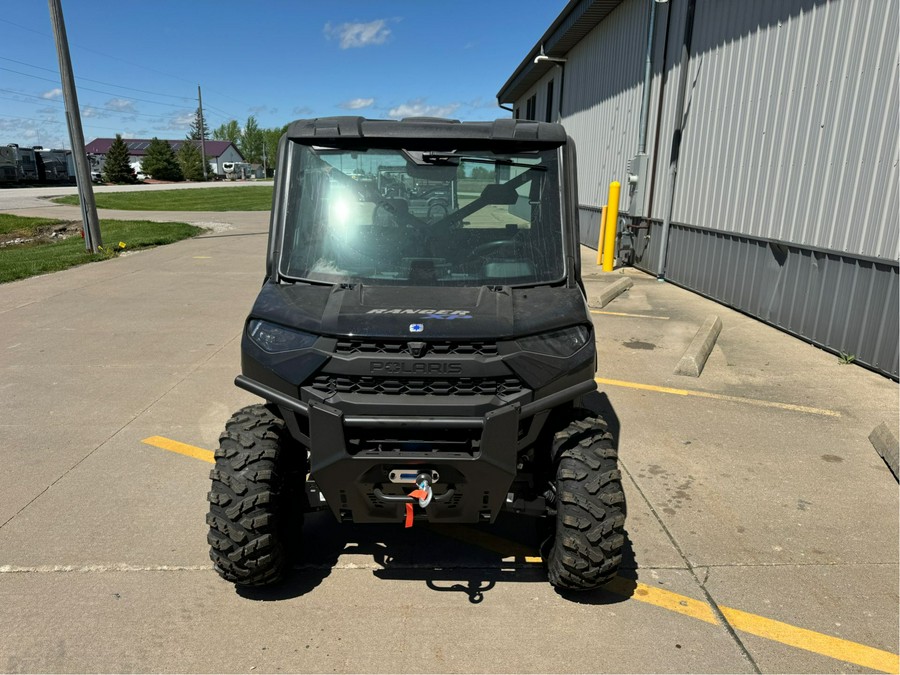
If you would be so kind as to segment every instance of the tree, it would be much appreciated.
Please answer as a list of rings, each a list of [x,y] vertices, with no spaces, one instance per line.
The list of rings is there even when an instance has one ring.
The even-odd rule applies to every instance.
[[[155,137],[151,139],[142,164],[142,170],[157,180],[174,181],[184,180],[184,176],[179,163],[172,148],[168,142]]]
[[[201,181],[204,179],[203,170],[203,158],[198,144],[193,141],[186,141],[180,146],[177,156],[178,163],[185,179],[191,181]],[[207,162],[207,173],[212,176],[212,170]]]
[[[255,117],[249,116],[241,134],[239,145],[239,149],[246,162],[258,164],[262,162],[262,157],[264,141],[263,131],[259,127]]]
[[[136,175],[130,163],[128,149],[120,134],[116,134],[115,140],[111,145],[106,155],[103,172],[103,177],[105,182],[120,184],[125,183],[136,183]]]
[[[241,131],[240,126],[236,120],[230,120],[230,121],[217,127],[212,133],[213,139],[218,140],[225,140],[233,143],[237,146],[241,137]]]
[[[195,115],[186,139],[191,140],[209,140],[209,132],[206,120],[201,118],[201,111],[199,107],[195,110]]]
[[[263,130],[265,154],[265,162],[268,174],[272,172],[276,165],[278,146],[281,136],[287,131],[288,125],[282,126],[284,127],[267,129]]]

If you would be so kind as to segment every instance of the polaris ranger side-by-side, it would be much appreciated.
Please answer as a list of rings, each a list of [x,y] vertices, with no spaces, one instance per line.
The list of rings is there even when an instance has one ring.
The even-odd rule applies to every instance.
[[[561,125],[528,121],[465,122],[428,118],[393,121],[337,117],[295,121],[280,142],[264,284],[248,317],[242,341],[242,372],[235,383],[267,401],[238,411],[226,424],[211,475],[209,541],[216,570],[227,580],[250,587],[272,583],[284,576],[304,512],[328,508],[341,523],[489,523],[503,510],[548,517],[548,541],[543,553],[552,585],[567,589],[593,589],[616,575],[624,542],[625,504],[613,441],[603,420],[579,406],[582,397],[596,389],[594,331],[580,278],[574,145]]]

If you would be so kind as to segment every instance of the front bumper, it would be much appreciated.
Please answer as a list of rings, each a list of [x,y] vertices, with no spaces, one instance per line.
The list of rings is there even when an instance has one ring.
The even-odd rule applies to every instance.
[[[596,389],[594,380],[584,381],[529,403],[513,403],[488,411],[482,416],[393,416],[346,414],[337,408],[316,400],[306,403],[242,375],[235,378],[236,385],[279,406],[294,436],[310,449],[311,504],[316,505],[322,498],[339,520],[357,522],[400,522],[405,516],[405,504],[401,499],[415,486],[392,483],[390,477],[391,471],[436,472],[440,477],[433,487],[435,498],[424,510],[416,506],[415,512],[433,522],[469,523],[494,520],[503,506],[517,473],[518,452],[534,442],[550,410]],[[378,440],[386,431],[403,434],[403,442],[382,442]],[[455,445],[445,442],[447,438],[470,439]],[[427,439],[442,438],[442,443],[431,444]]]

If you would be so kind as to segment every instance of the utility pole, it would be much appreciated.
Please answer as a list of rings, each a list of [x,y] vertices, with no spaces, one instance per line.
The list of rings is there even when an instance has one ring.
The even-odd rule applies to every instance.
[[[203,114],[201,89],[198,83],[198,108],[199,112],[200,134],[202,161],[204,181],[208,181],[207,170],[207,163],[205,151],[205,135],[206,129]]]
[[[52,25],[56,44],[67,123],[75,167],[76,179],[82,213],[83,229],[86,250],[96,254],[102,244],[97,211],[91,181],[90,169],[87,158],[78,102],[63,15],[60,0],[48,0]]]

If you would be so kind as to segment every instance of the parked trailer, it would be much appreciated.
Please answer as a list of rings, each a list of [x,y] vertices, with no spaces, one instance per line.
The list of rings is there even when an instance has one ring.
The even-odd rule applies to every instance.
[[[0,147],[0,183],[15,183],[18,179],[18,175],[16,161],[16,155],[13,149],[8,147]]]
[[[75,181],[74,159],[71,150],[53,149],[45,149],[39,145],[28,149],[14,144],[0,147],[0,183],[32,184],[37,183],[70,183]]]
[[[39,182],[56,183],[69,182],[74,180],[74,171],[70,172],[70,165],[71,152],[66,150],[42,149],[35,148],[35,155]]]
[[[222,168],[227,180],[242,180],[247,179],[253,176],[251,164],[243,162],[222,162]]]
[[[19,182],[37,182],[39,178],[38,174],[34,148],[22,148],[16,144],[11,144],[7,147],[11,148],[15,156],[17,171],[17,178]]]

